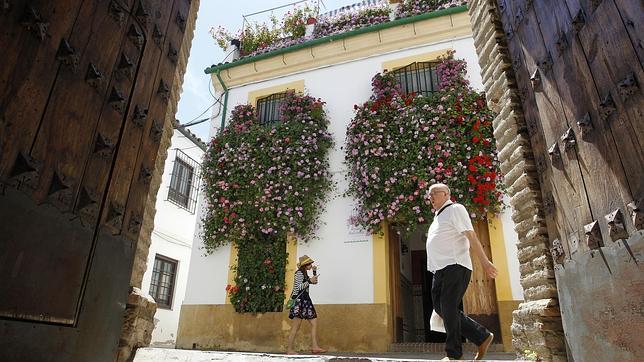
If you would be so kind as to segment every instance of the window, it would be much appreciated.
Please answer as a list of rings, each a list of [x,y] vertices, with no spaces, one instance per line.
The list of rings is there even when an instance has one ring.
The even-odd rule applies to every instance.
[[[199,164],[181,150],[177,150],[174,166],[172,173],[168,195],[168,200],[185,209],[194,214],[196,206],[199,175],[198,176]]]
[[[261,98],[257,99],[257,110],[259,118],[259,122],[261,125],[270,126],[280,121],[280,106],[286,95],[284,91],[283,93],[277,93]]]
[[[157,254],[155,258],[150,289],[150,295],[156,300],[158,307],[171,309],[178,261]]]
[[[407,94],[411,93],[415,93],[427,96],[438,90],[438,78],[435,69],[437,62],[416,62],[401,68],[397,69],[392,72],[401,88],[402,91]]]

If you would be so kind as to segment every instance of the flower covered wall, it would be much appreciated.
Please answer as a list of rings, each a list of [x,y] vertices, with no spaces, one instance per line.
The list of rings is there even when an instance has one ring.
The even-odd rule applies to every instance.
[[[356,216],[351,222],[371,230],[379,230],[382,221],[390,221],[407,231],[412,231],[416,225],[432,222],[433,214],[426,197],[427,190],[431,184],[438,182],[447,184],[452,189],[452,199],[466,206],[473,218],[484,218],[488,212],[497,212],[501,205],[501,191],[500,174],[492,130],[493,113],[486,107],[484,96],[471,89],[465,77],[466,61],[454,59],[451,52],[436,68],[440,89],[431,96],[424,96],[402,93],[391,73],[377,74],[372,80],[373,94],[367,102],[355,106],[355,116],[348,127],[345,151],[349,185],[347,194],[358,199]]]
[[[272,126],[259,125],[254,107],[247,105],[239,105],[233,111],[231,120],[227,127],[211,141],[203,165],[204,188],[209,207],[203,221],[204,247],[207,254],[212,253],[219,246],[234,242],[239,251],[235,285],[228,286],[227,290],[238,311],[271,311],[281,308],[284,295],[284,271],[286,260],[285,240],[289,233],[297,236],[299,240],[306,241],[314,237],[319,215],[324,208],[324,201],[333,184],[328,169],[327,153],[332,146],[332,138],[327,130],[328,122],[321,100],[289,92],[281,105],[280,116],[282,121]]]

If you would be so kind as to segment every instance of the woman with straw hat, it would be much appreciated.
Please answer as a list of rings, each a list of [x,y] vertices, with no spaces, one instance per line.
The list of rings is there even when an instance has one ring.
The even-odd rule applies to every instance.
[[[295,337],[303,320],[307,320],[311,323],[312,353],[323,353],[327,351],[319,347],[317,340],[317,313],[309,295],[309,285],[318,283],[315,266],[313,266],[314,261],[305,254],[299,258],[298,268],[294,276],[294,283],[293,290],[290,297],[296,299],[295,303],[289,312],[289,318],[293,320],[291,331],[289,336],[287,354],[296,354],[293,348]],[[307,271],[313,269],[313,276],[309,277]]]

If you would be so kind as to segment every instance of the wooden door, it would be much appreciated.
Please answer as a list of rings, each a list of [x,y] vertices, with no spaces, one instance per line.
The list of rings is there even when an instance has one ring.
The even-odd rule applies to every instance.
[[[544,215],[534,215],[534,219],[545,218],[555,264],[559,302],[569,355],[576,360],[604,360],[627,359],[642,345],[623,338],[615,327],[601,328],[617,321],[639,322],[642,316],[627,306],[641,304],[641,294],[628,295],[641,280],[636,257],[630,249],[628,237],[644,227],[644,96],[641,89],[644,84],[644,2],[628,0],[496,0],[507,39],[507,48],[520,99],[514,100],[523,110],[542,190]],[[529,276],[524,279],[525,294],[531,300],[553,298],[552,292],[531,285]],[[632,258],[610,256],[623,247]],[[587,338],[588,330],[595,330],[594,339]],[[607,309],[616,312],[603,315]]]
[[[3,276],[0,295],[0,359],[17,360],[76,360],[112,360],[118,344],[136,244],[164,121],[189,7],[189,0],[60,0],[15,0],[6,2],[0,10],[0,46],[3,50],[0,73],[0,272]]]
[[[611,213],[618,212],[619,223],[626,233],[636,228],[630,221],[628,203],[640,205],[644,196],[644,121],[644,99],[639,87],[644,80],[641,31],[644,6],[641,2],[620,1],[550,0],[537,2],[499,0],[498,4],[508,39],[509,50],[542,185],[545,216],[551,241],[559,239],[568,258],[591,249],[610,244],[618,238],[615,227],[611,235],[608,225]]]
[[[403,342],[404,337],[403,328],[404,306],[401,299],[401,283],[400,260],[400,256],[399,252],[400,248],[400,237],[394,227],[389,225],[387,233],[389,237],[388,239],[389,247],[389,269],[390,291],[390,296],[392,312],[392,322],[394,334],[394,343],[399,342]]]
[[[471,253],[472,264],[473,268],[469,284],[466,292],[463,298],[463,309],[466,314],[483,325],[495,334],[497,342],[501,339],[495,281],[486,275],[477,257]],[[474,230],[479,239],[488,258],[493,262],[491,251],[491,247],[487,220],[473,221]]]

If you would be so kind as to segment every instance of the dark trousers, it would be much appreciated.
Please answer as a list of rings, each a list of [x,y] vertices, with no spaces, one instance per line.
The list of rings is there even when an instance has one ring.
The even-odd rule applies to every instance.
[[[434,274],[431,294],[434,309],[443,319],[447,336],[445,350],[448,357],[453,358],[459,358],[463,355],[462,348],[462,335],[470,341],[478,345],[482,344],[484,340],[488,337],[490,332],[484,327],[464,314],[459,308],[461,302],[470,280],[471,274],[470,270],[458,264],[453,264],[439,270]]]

